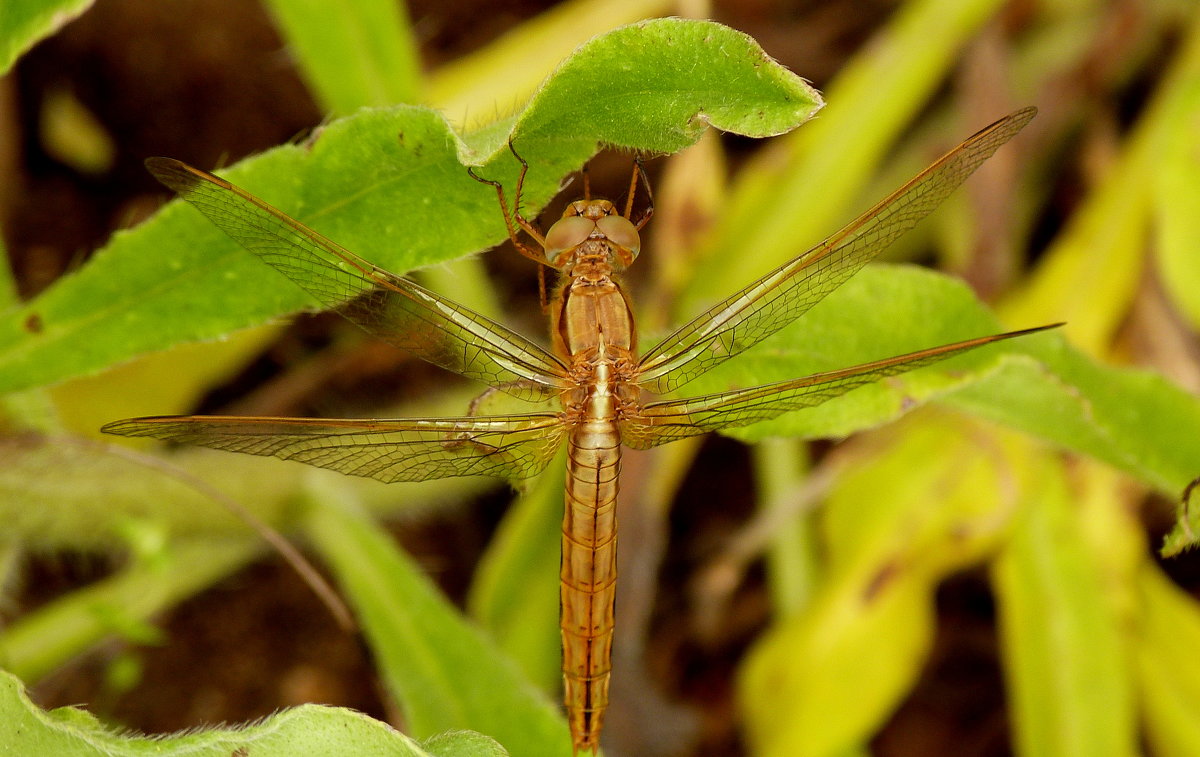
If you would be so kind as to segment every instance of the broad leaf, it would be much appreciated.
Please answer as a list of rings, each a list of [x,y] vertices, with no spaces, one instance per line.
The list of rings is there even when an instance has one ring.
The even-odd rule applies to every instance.
[[[349,709],[310,705],[285,710],[251,726],[185,732],[172,735],[139,736],[114,731],[84,710],[66,707],[44,712],[30,701],[17,677],[0,670],[0,740],[7,753],[15,755],[54,755],[58,757],[139,757],[152,754],[161,757],[228,757],[232,754],[259,757],[289,757],[302,754],[308,757],[347,757],[351,755],[395,755],[399,757],[450,757],[467,754],[494,757],[507,754],[488,738],[467,732],[446,734],[423,746],[379,721]]]
[[[821,106],[819,96],[799,78],[769,59],[749,37],[714,23],[666,19],[632,25],[591,41],[566,60],[517,116],[465,137],[454,134],[440,114],[425,108],[406,106],[362,112],[324,127],[308,144],[281,146],[225,172],[229,179],[375,263],[400,274],[488,247],[506,237],[493,189],[470,179],[464,165],[478,165],[482,174],[513,186],[517,164],[505,145],[510,138],[532,165],[523,205],[528,210],[541,206],[555,191],[562,176],[580,166],[602,142],[640,150],[671,152],[693,143],[708,125],[752,136],[778,134],[803,122]],[[190,209],[176,203],[133,231],[120,233],[80,271],[63,279],[36,300],[0,320],[0,393],[41,385],[91,372],[142,353],[182,342],[210,339],[313,305],[306,295],[246,253]]]
[[[6,0],[0,7],[0,75],[7,73],[17,58],[40,40],[51,35],[64,25],[85,12],[92,4],[94,0]]]

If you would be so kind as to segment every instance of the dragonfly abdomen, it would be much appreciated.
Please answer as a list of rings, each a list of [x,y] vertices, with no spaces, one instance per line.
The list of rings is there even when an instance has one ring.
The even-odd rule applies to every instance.
[[[564,697],[576,750],[597,750],[603,712],[607,708],[614,620],[616,568],[616,503],[620,462],[620,443],[614,422],[592,418],[580,424],[571,435],[568,444],[568,466],[562,535],[562,558],[560,575],[561,627],[563,650]]]

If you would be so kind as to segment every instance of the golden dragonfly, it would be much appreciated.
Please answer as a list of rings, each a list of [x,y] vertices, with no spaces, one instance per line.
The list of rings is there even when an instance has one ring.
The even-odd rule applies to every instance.
[[[617,277],[640,253],[640,233],[651,211],[632,221],[632,197],[642,172],[637,167],[623,212],[610,201],[588,197],[571,203],[544,235],[520,213],[520,192],[527,168],[523,161],[511,211],[500,183],[494,185],[510,236],[523,253],[561,272],[550,306],[551,350],[406,279],[382,270],[225,180],[170,158],[149,158],[148,170],[238,243],[316,298],[370,333],[429,362],[525,400],[559,400],[558,410],[518,414],[406,419],[332,419],[208,416],[143,417],[109,423],[103,431],[281,458],[389,482],[471,475],[523,479],[542,471],[565,441],[569,453],[561,545],[561,625],[564,697],[575,751],[596,751],[608,696],[616,576],[616,502],[622,445],[641,450],[686,437],[754,423],[829,400],[863,385],[991,343],[1051,327],[988,335],[787,381],[695,397],[645,401],[641,395],[671,392],[793,322],[934,209],[984,161],[1028,124],[1037,111],[1026,107],[976,133],[831,237],[714,305],[640,355],[630,302]]]

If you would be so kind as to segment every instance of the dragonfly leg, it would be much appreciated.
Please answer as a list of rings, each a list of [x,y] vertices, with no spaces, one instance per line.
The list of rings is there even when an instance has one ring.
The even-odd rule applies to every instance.
[[[485,420],[506,415],[511,408],[512,397],[504,392],[514,386],[539,387],[535,382],[524,380],[516,380],[497,386],[487,388],[469,402],[466,414],[468,418],[480,418]],[[507,458],[515,464],[520,450],[506,449],[501,435],[496,444],[481,439],[475,434],[452,431],[445,433],[442,444],[446,450],[472,449],[499,458]],[[505,406],[503,398],[507,398],[511,404]],[[527,407],[529,403],[521,403],[523,407]]]
[[[520,239],[518,229],[526,231],[539,245],[544,244],[544,237],[538,229],[519,214],[518,206],[514,205],[511,212],[504,191],[503,186],[499,181],[482,177],[475,171],[474,167],[468,167],[467,172],[475,181],[492,186],[496,191],[508,234],[519,252],[541,264],[545,264],[544,256]],[[519,203],[522,183],[526,172],[525,161],[521,160],[523,166],[518,183],[516,195],[517,203]]]
[[[627,199],[623,215],[632,221],[633,206],[639,180],[644,185],[648,200],[647,205],[638,221],[634,222],[636,229],[640,231],[650,220],[654,212],[653,196],[650,184],[644,168],[642,159],[639,155],[634,160],[635,165],[631,177]]]
[[[467,415],[473,417],[508,414],[509,408],[502,406],[497,407],[491,406],[495,401],[511,397],[511,390],[516,387],[531,389],[542,394],[542,398],[533,402],[549,401],[554,395],[544,391],[546,387],[527,380],[515,380],[496,386],[487,387],[484,391],[472,399],[468,406]],[[528,407],[527,403],[522,402],[522,408]]]
[[[536,225],[525,218],[520,212],[521,197],[523,193],[524,182],[528,172],[528,162],[516,152],[514,143],[509,139],[508,145],[511,152],[521,166],[514,194],[513,219],[517,225],[521,228],[540,245],[544,247],[545,243],[544,235]]]
[[[543,248],[541,252],[522,244],[517,238],[515,234],[511,234],[513,241],[520,253],[538,263],[538,286],[540,307],[543,313],[547,313],[549,308],[544,268],[549,267],[544,254],[545,242],[545,236],[536,225],[524,218],[520,211],[520,206],[524,183],[528,170],[528,162],[517,152],[511,138],[508,143],[511,152],[521,166],[514,195],[513,221]]]
[[[635,166],[634,170],[631,174],[630,185],[627,194],[626,204],[622,215],[627,219],[631,217],[634,201],[636,194],[638,180],[638,176],[640,169],[640,159],[635,157]]]
[[[543,267],[547,265],[543,251],[522,241],[518,230],[523,230],[544,248],[544,236],[535,226],[520,215],[519,206],[524,179],[528,168],[527,162],[516,153],[510,140],[509,147],[522,166],[518,179],[514,206],[511,212],[505,196],[503,186],[499,181],[483,178],[472,167],[468,167],[468,174],[475,180],[492,186],[496,191],[509,237],[517,252],[538,264],[538,279],[539,297],[543,313],[548,309],[548,299],[546,293],[545,277]]]

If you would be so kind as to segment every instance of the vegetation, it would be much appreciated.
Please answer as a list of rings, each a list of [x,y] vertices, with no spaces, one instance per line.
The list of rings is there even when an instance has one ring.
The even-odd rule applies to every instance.
[[[1200,15],[1188,3],[1148,2],[1116,53],[1101,23],[1117,13],[1102,1],[1039,7],[1002,30],[996,0],[911,0],[823,87],[827,108],[809,124],[771,141],[726,177],[726,157],[711,128],[757,138],[788,133],[816,111],[809,89],[741,33],[714,23],[663,18],[590,34],[665,11],[661,3],[570,2],[423,78],[411,26],[388,1],[341,4],[271,0],[278,26],[323,111],[340,115],[301,144],[285,144],[234,165],[223,175],[380,266],[399,273],[421,269],[428,282],[485,314],[503,311],[474,254],[506,238],[493,191],[468,177],[467,165],[512,187],[517,169],[508,141],[531,163],[525,208],[538,209],[603,145],[666,156],[654,233],[640,261],[646,332],[660,331],[817,241],[968,134],[1019,105],[1040,104],[1043,115],[934,219],[900,242],[891,263],[870,266],[788,329],[696,382],[697,393],[788,378],[1001,330],[1067,320],[1065,329],[979,351],[732,434],[753,446],[757,509],[690,579],[688,634],[726,624],[761,557],[771,614],[736,667],[737,721],[747,748],[763,755],[860,755],[914,688],[936,642],[938,587],[965,571],[983,572],[994,595],[1013,747],[1021,755],[1200,754],[1200,608],[1157,564],[1138,506],[1160,511],[1200,475],[1200,400],[1179,385],[1196,371],[1188,350],[1200,321],[1200,182],[1195,125],[1200,117]],[[20,305],[12,280],[0,288],[11,304],[0,316],[0,545],[4,570],[16,577],[29,556],[83,552],[125,556],[114,574],[19,615],[0,634],[0,740],[30,754],[298,754],[570,754],[565,724],[557,709],[557,536],[562,466],[523,486],[479,564],[463,612],[446,598],[376,520],[474,496],[488,482],[450,481],[392,488],[245,456],[121,446],[95,434],[102,422],[132,415],[187,412],[279,335],[275,321],[312,303],[178,202],[131,230],[119,232],[80,269]],[[152,621],[167,609],[242,569],[265,552],[257,536],[226,509],[227,499],[312,547],[356,612],[383,682],[412,740],[350,710],[302,705],[245,730],[217,730],[154,741],[115,735],[78,710],[40,711],[21,691],[113,636],[130,648],[169,642]],[[698,445],[678,443],[632,471],[623,489],[661,533]],[[0,63],[5,65],[84,3],[23,0],[0,17]],[[1068,218],[1056,224],[1056,160],[1085,139],[1100,156]],[[461,412],[464,393],[456,389],[376,416]],[[650,593],[663,556],[651,540],[623,579]],[[1186,503],[1167,548],[1179,552],[1200,529]],[[648,620],[628,603],[618,619],[644,635]],[[904,262],[933,248],[940,267],[969,279]],[[967,59],[986,76],[948,87]],[[1117,125],[1115,103],[1136,100],[1136,117]],[[74,154],[96,150],[85,125]],[[1095,100],[1074,86],[1086,67]],[[1133,99],[1135,81],[1154,88]],[[809,440],[842,439],[829,450]]]

